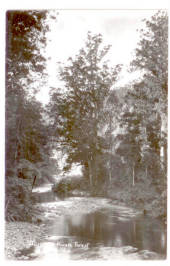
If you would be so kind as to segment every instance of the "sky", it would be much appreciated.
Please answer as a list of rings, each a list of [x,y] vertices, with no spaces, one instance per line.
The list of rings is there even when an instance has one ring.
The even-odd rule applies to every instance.
[[[50,32],[47,33],[47,41],[46,54],[48,58],[47,69],[49,76],[48,85],[52,87],[57,87],[60,83],[57,76],[57,62],[66,62],[69,57],[74,57],[84,45],[87,36],[87,32],[90,31],[95,34],[101,33],[103,36],[103,41],[104,45],[111,45],[111,48],[106,59],[110,60],[111,65],[121,64],[125,65],[121,74],[122,78],[119,82],[120,84],[124,84],[135,78],[136,74],[129,75],[126,69],[133,57],[133,54],[139,40],[139,32],[136,30],[145,27],[143,19],[148,19],[158,11],[154,10],[62,10],[54,12],[58,13],[56,20],[49,19]],[[38,96],[38,99],[45,103],[48,102],[48,88],[42,88]]]

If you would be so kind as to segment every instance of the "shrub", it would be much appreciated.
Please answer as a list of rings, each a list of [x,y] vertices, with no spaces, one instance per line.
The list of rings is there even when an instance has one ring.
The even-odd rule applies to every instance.
[[[71,191],[76,190],[87,190],[88,186],[88,183],[86,179],[84,179],[80,176],[68,176],[61,179],[53,186],[52,190],[58,194],[61,195],[67,195],[71,194]]]
[[[21,221],[26,221],[31,219],[32,202],[31,201],[31,188],[32,190],[31,184],[29,180],[19,178],[15,176],[11,177],[6,178],[6,188],[5,203],[6,201],[5,210],[5,217],[7,221],[12,221],[16,220]]]
[[[5,219],[8,221],[31,221],[33,216],[34,216],[33,212],[33,208],[32,187],[33,179],[35,175],[40,176],[40,172],[39,169],[37,169],[35,165],[26,160],[20,160],[20,161],[16,167],[12,170],[7,169],[6,173],[5,186]]]

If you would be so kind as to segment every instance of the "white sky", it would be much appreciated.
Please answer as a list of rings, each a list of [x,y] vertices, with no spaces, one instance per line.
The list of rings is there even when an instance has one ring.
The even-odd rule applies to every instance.
[[[139,32],[136,31],[145,25],[142,21],[145,17],[147,19],[157,12],[156,10],[60,10],[56,21],[52,20],[50,22],[51,31],[47,35],[48,40],[47,53],[48,57],[52,57],[48,61],[49,86],[55,87],[60,86],[57,76],[57,67],[56,62],[60,61],[65,63],[68,57],[74,57],[83,46],[87,36],[87,32],[90,31],[93,33],[101,33],[103,36],[103,40],[105,45],[111,44],[112,46],[106,59],[110,60],[112,65],[120,64],[124,64],[125,68],[122,74],[122,84],[128,81],[135,76],[130,76],[126,71],[126,67],[132,59],[132,55],[139,39]],[[40,93],[38,98],[45,103],[48,101],[48,88],[43,88]]]

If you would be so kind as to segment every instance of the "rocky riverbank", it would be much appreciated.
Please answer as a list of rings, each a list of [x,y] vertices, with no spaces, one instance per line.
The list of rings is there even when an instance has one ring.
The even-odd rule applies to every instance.
[[[25,222],[6,222],[5,229],[5,255],[7,259],[11,259],[14,260],[18,259],[18,255],[20,250],[32,248],[35,244],[35,243],[39,242],[43,239],[44,235],[44,230],[43,225],[38,225],[40,226],[31,223]],[[28,256],[23,256],[19,258],[24,260]]]

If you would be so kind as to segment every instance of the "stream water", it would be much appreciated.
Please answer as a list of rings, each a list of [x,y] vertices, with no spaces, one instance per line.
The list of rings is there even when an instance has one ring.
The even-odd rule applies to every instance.
[[[125,217],[119,216],[116,213],[112,214],[106,214],[99,211],[97,212],[85,215],[76,215],[72,216],[60,217],[57,221],[49,223],[49,231],[48,229],[49,240],[55,240],[55,235],[56,237],[60,236],[64,238],[64,243],[68,244],[72,242],[79,242],[82,246],[87,244],[91,247],[99,246],[110,247],[132,246],[137,248],[142,251],[143,249],[153,251],[161,254],[165,254],[166,250],[166,243],[165,238],[164,227],[160,221],[148,218],[130,219],[129,217]]]
[[[75,259],[97,259],[122,258],[128,256],[128,258],[133,258],[141,259],[140,254],[147,254],[146,259],[150,258],[149,254],[156,255],[155,259],[166,258],[166,227],[160,220],[140,215],[133,215],[130,213],[128,208],[116,206],[118,207],[111,209],[102,207],[101,209],[87,214],[82,213],[76,214],[62,215],[47,221],[44,225],[46,228],[46,236],[43,242],[37,244],[34,248],[32,257],[38,258],[51,257]],[[48,201],[47,195],[44,201]],[[54,199],[49,198],[49,202]],[[55,207],[53,211],[55,214]]]
[[[128,252],[132,252],[146,250],[159,254],[164,255],[166,254],[166,241],[165,228],[161,221],[147,217],[132,218],[120,209],[119,211],[109,213],[108,210],[103,210],[88,214],[76,215],[70,215],[58,218],[57,220],[50,222],[47,232],[48,236],[46,240],[54,244],[54,247],[59,250],[69,251],[70,258],[74,258],[77,251],[79,254],[79,258],[86,256],[88,259],[91,256],[101,256],[101,247],[118,248],[117,251],[122,247],[131,247]],[[96,252],[91,253],[92,250]]]

